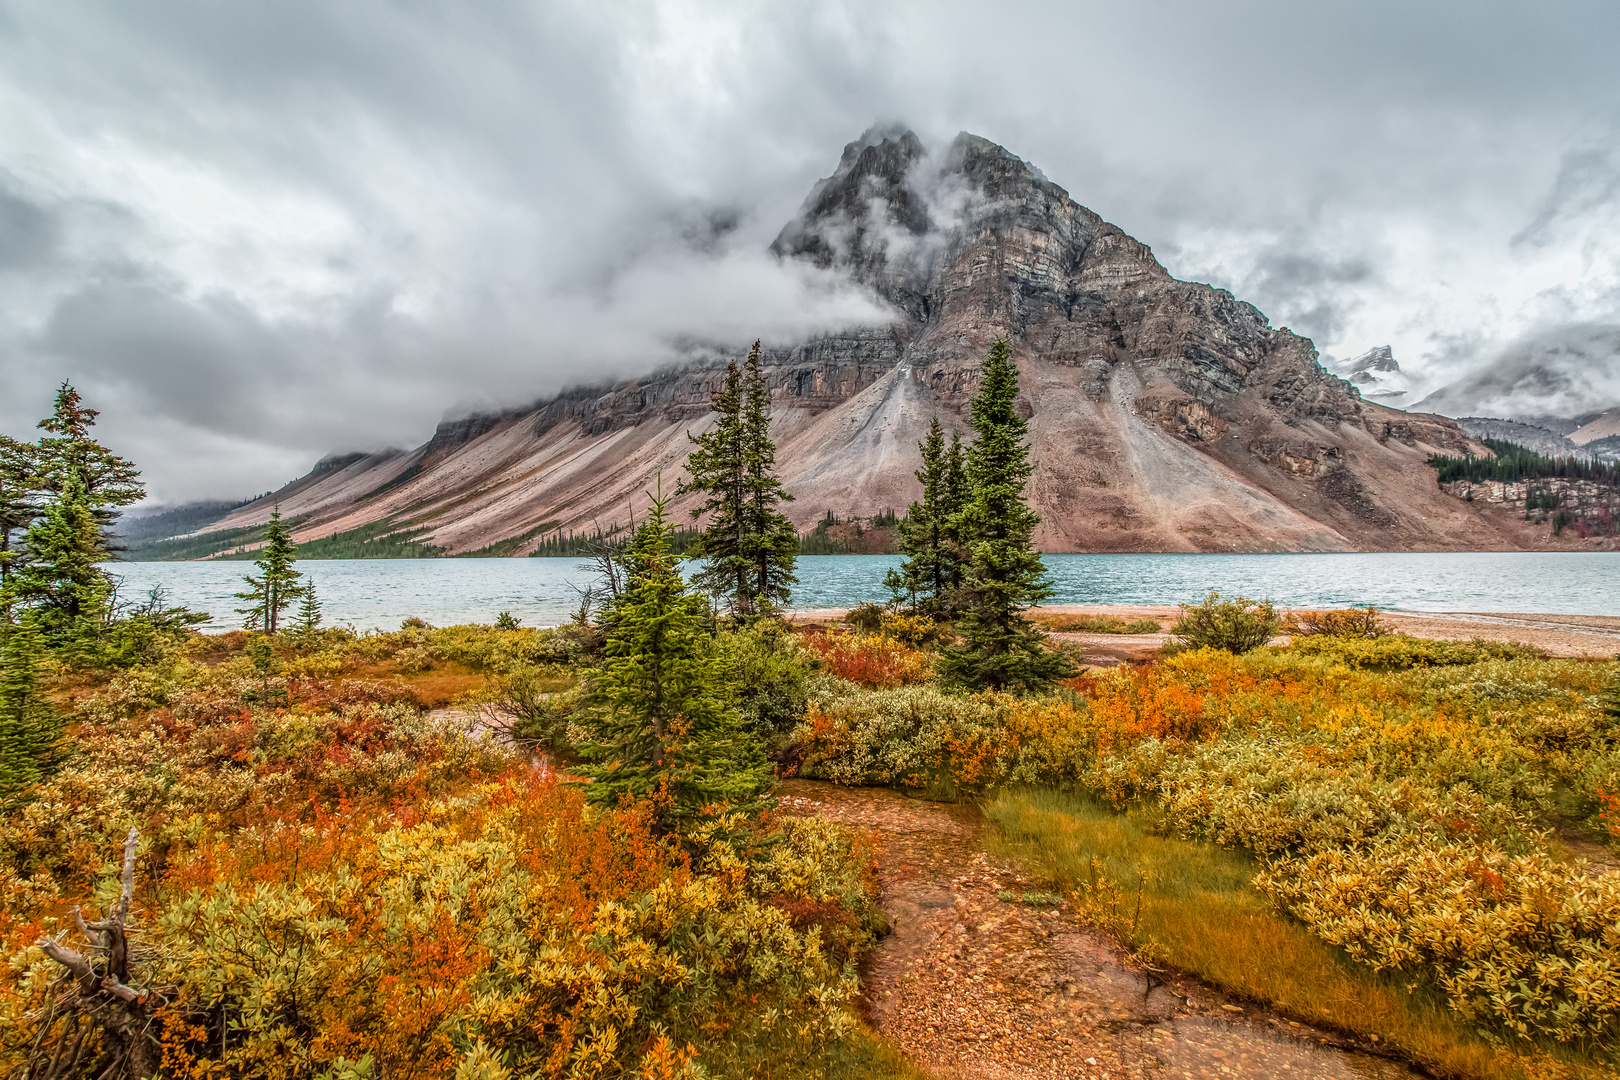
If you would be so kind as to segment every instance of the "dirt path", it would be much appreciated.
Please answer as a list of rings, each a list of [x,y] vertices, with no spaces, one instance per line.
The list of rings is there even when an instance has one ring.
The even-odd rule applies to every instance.
[[[864,976],[866,1014],[874,1027],[938,1080],[1188,1080],[1208,1078],[1321,1078],[1325,1080],[1393,1080],[1421,1075],[1401,1064],[1343,1047],[1336,1037],[1244,1006],[1191,980],[1172,978],[1168,985],[1152,985],[1109,938],[1075,922],[1066,911],[1001,901],[997,893],[1032,889],[1013,869],[992,863],[982,851],[983,817],[975,808],[923,802],[888,790],[843,788],[815,781],[788,780],[779,789],[783,811],[877,830],[882,840],[882,903],[894,930],[871,954]]]

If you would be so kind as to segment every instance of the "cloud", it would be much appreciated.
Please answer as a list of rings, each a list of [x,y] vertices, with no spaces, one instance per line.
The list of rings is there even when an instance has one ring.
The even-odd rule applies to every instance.
[[[328,451],[420,442],[445,410],[522,402],[571,384],[652,369],[692,342],[779,341],[883,314],[876,302],[837,278],[774,261],[764,251],[844,144],[879,118],[902,120],[937,147],[965,128],[1008,146],[1089,206],[1153,246],[1173,272],[1219,283],[1342,355],[1387,342],[1419,380],[1449,378],[1538,326],[1619,319],[1611,145],[1620,107],[1608,46],[1620,29],[1620,9],[1594,1],[1310,5],[1254,0],[1219,6],[1176,0],[1144,5],[826,0],[812,5],[642,0],[616,5],[488,0],[445,8],[367,0],[241,5],[0,0],[0,385],[0,430],[25,434],[62,377],[80,380],[110,440],[143,463],[157,497],[233,496],[275,485]]]

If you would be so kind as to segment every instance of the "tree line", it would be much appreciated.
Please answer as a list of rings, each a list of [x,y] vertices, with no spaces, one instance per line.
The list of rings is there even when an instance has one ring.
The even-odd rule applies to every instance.
[[[1620,465],[1569,456],[1554,457],[1541,454],[1516,443],[1487,437],[1481,440],[1493,453],[1495,457],[1432,455],[1427,464],[1436,469],[1438,482],[1444,484],[1458,481],[1479,482],[1495,481],[1509,483],[1549,479],[1585,480],[1620,488]]]

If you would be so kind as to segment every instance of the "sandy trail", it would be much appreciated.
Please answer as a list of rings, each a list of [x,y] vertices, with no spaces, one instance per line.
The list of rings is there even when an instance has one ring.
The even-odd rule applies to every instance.
[[[1033,889],[1013,868],[996,865],[982,852],[984,818],[975,807],[928,803],[888,790],[842,788],[822,782],[789,779],[778,788],[784,812],[828,818],[880,833],[881,901],[894,929],[874,950],[864,972],[867,1019],[930,1075],[945,1080],[1198,1080],[1211,1077],[1346,1080],[1399,1080],[1422,1075],[1365,1047],[1242,1004],[1189,978],[1172,977],[1167,985],[1152,985],[1111,939],[1076,922],[1067,911],[1000,901],[997,893]]]

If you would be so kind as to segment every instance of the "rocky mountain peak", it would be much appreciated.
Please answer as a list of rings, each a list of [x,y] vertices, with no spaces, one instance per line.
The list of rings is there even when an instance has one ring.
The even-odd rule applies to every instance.
[[[872,289],[914,324],[926,324],[957,291],[949,280],[953,266],[965,250],[1004,237],[1021,237],[1057,258],[1053,268],[1061,275],[1074,270],[1103,221],[1077,203],[1033,166],[993,141],[963,131],[942,151],[931,154],[912,130],[894,126],[872,128],[845,147],[835,172],[816,184],[796,216],[783,228],[771,248],[780,257],[809,259],[822,268],[838,268]]]

